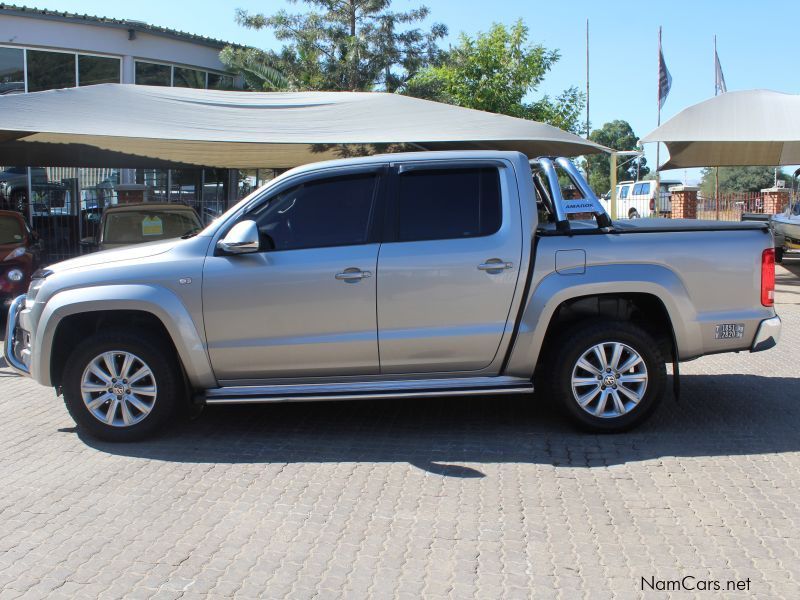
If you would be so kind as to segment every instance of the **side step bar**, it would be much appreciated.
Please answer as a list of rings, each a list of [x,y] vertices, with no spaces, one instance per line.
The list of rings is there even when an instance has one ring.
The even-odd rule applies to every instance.
[[[533,392],[533,385],[528,379],[504,377],[480,377],[451,379],[374,381],[318,384],[287,384],[267,386],[232,386],[206,390],[205,397],[205,404],[231,404],[365,399],[380,399],[412,397],[438,397],[472,395],[520,394]]]

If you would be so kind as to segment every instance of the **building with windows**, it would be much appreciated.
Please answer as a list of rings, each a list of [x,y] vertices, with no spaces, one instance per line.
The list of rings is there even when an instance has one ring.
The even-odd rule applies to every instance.
[[[81,15],[0,4],[0,94],[14,94],[107,83],[120,83],[217,89],[241,88],[241,80],[226,72],[218,54],[227,42],[134,21]],[[42,165],[7,165],[0,168],[0,208],[22,211],[43,239],[49,261],[65,258],[78,252],[80,239],[94,235],[99,215],[104,206],[118,202],[121,196],[162,201],[179,201],[194,206],[204,221],[214,218],[230,203],[273,175],[269,169],[243,173],[220,169],[65,168]]]

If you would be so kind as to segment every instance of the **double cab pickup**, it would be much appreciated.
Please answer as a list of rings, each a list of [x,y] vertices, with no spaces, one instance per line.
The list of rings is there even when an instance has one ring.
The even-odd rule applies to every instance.
[[[622,431],[647,419],[667,391],[666,366],[713,353],[766,350],[777,343],[781,323],[774,310],[774,246],[767,224],[642,219],[613,222],[570,160],[491,150],[395,154],[318,163],[291,170],[246,198],[200,232],[176,239],[105,251],[54,264],[36,273],[26,294],[13,300],[8,319],[4,356],[12,368],[61,394],[78,427],[97,437],[125,442],[152,434],[192,405],[322,400],[524,394],[534,403],[554,399],[579,426],[596,431]]]

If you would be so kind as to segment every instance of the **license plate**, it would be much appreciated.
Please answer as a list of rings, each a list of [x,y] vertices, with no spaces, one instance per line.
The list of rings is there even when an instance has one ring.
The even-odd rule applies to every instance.
[[[744,328],[744,324],[730,323],[725,323],[715,325],[715,339],[735,339],[743,337]]]

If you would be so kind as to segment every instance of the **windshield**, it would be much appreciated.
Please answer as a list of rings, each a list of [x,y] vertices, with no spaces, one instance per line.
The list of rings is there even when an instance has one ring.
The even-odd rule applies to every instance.
[[[107,214],[102,241],[106,243],[117,244],[133,244],[179,237],[197,230],[201,227],[198,217],[193,211],[185,210],[177,210],[173,211],[165,210],[139,210],[135,211],[123,211]]]
[[[22,225],[18,219],[14,218],[4,218],[0,217],[0,244],[7,244],[22,243],[24,240],[24,231]]]

